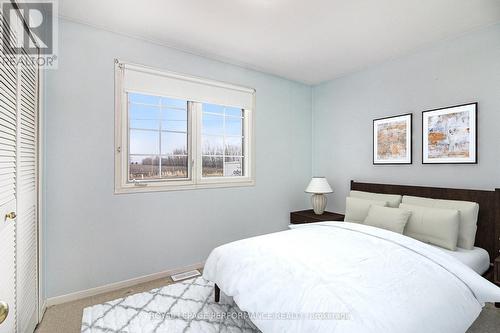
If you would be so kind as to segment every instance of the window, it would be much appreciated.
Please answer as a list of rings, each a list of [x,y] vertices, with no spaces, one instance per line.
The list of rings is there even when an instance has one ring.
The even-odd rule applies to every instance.
[[[202,104],[202,177],[236,177],[244,175],[244,133],[243,129],[244,119],[244,110],[241,109],[210,104]]]
[[[129,161],[128,176],[128,182],[168,179],[189,179],[188,164],[188,104],[186,100],[182,100],[134,93],[127,93],[128,129],[128,137],[129,141],[128,150]]]
[[[116,125],[115,192],[119,193],[235,186],[246,186],[254,184],[252,137],[253,130],[252,115],[255,90],[202,79],[171,73],[162,72],[135,65],[117,62],[115,71],[116,77]]]

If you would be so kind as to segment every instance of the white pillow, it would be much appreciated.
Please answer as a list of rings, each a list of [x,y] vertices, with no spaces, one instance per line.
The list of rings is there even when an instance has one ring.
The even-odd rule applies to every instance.
[[[403,203],[421,206],[437,208],[442,208],[455,209],[460,211],[459,233],[457,246],[461,248],[470,250],[474,247],[476,231],[477,231],[477,222],[479,210],[479,205],[475,202],[452,200],[447,200],[426,198],[410,196],[403,196]]]
[[[351,190],[349,196],[352,197],[370,200],[383,201],[388,202],[387,206],[391,207],[398,208],[402,200],[402,196],[401,195],[389,194],[384,194],[368,192],[361,191]]]
[[[383,206],[387,206],[387,202],[384,201],[368,200],[356,198],[348,197],[346,199],[346,208],[345,217],[344,221],[350,222],[363,223],[363,222],[368,214],[368,211],[371,205]]]
[[[442,247],[454,251],[456,250],[459,230],[460,214],[458,210],[426,207],[406,204],[402,203],[399,208],[411,211],[411,215],[405,228],[404,234],[415,239]]]
[[[411,215],[410,211],[402,208],[382,207],[381,206],[371,205],[369,209],[368,214],[364,221],[364,224],[384,229],[398,233],[403,234],[404,229]]]

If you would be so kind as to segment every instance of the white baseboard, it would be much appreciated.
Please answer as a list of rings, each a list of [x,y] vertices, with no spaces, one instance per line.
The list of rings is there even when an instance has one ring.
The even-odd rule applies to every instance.
[[[196,269],[200,269],[204,267],[204,262],[194,264],[179,268],[164,271],[122,281],[116,282],[102,286],[80,291],[64,295],[53,297],[46,299],[44,303],[45,307],[48,307],[81,299],[125,288],[138,284],[151,281],[158,279],[167,277],[176,274]]]
[[[46,300],[43,300],[41,303],[40,308],[38,314],[38,322],[39,324],[42,320],[45,312],[47,308],[47,304]]]
[[[44,312],[45,313],[47,306],[47,302],[45,301],[43,301],[42,305],[39,312],[40,313],[40,317],[43,317]]]

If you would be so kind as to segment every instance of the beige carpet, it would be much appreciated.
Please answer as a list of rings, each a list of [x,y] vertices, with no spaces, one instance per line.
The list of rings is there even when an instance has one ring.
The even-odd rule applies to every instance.
[[[136,285],[130,288],[123,289],[113,292],[103,294],[73,302],[58,305],[48,308],[41,323],[35,332],[40,333],[81,333],[81,328],[82,312],[85,307],[101,303],[136,293],[147,291],[156,288],[174,283],[170,278],[165,278],[150,282]],[[466,333],[500,333],[500,309],[495,308],[493,304],[487,304],[479,317]]]

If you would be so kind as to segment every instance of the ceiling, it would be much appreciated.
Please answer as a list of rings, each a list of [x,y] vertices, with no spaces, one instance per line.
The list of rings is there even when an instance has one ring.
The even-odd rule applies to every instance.
[[[404,55],[432,44],[476,29],[500,22],[500,0],[142,0],[59,0],[59,13],[61,17],[150,41],[199,55],[273,74],[309,84],[317,84],[378,63]]]

